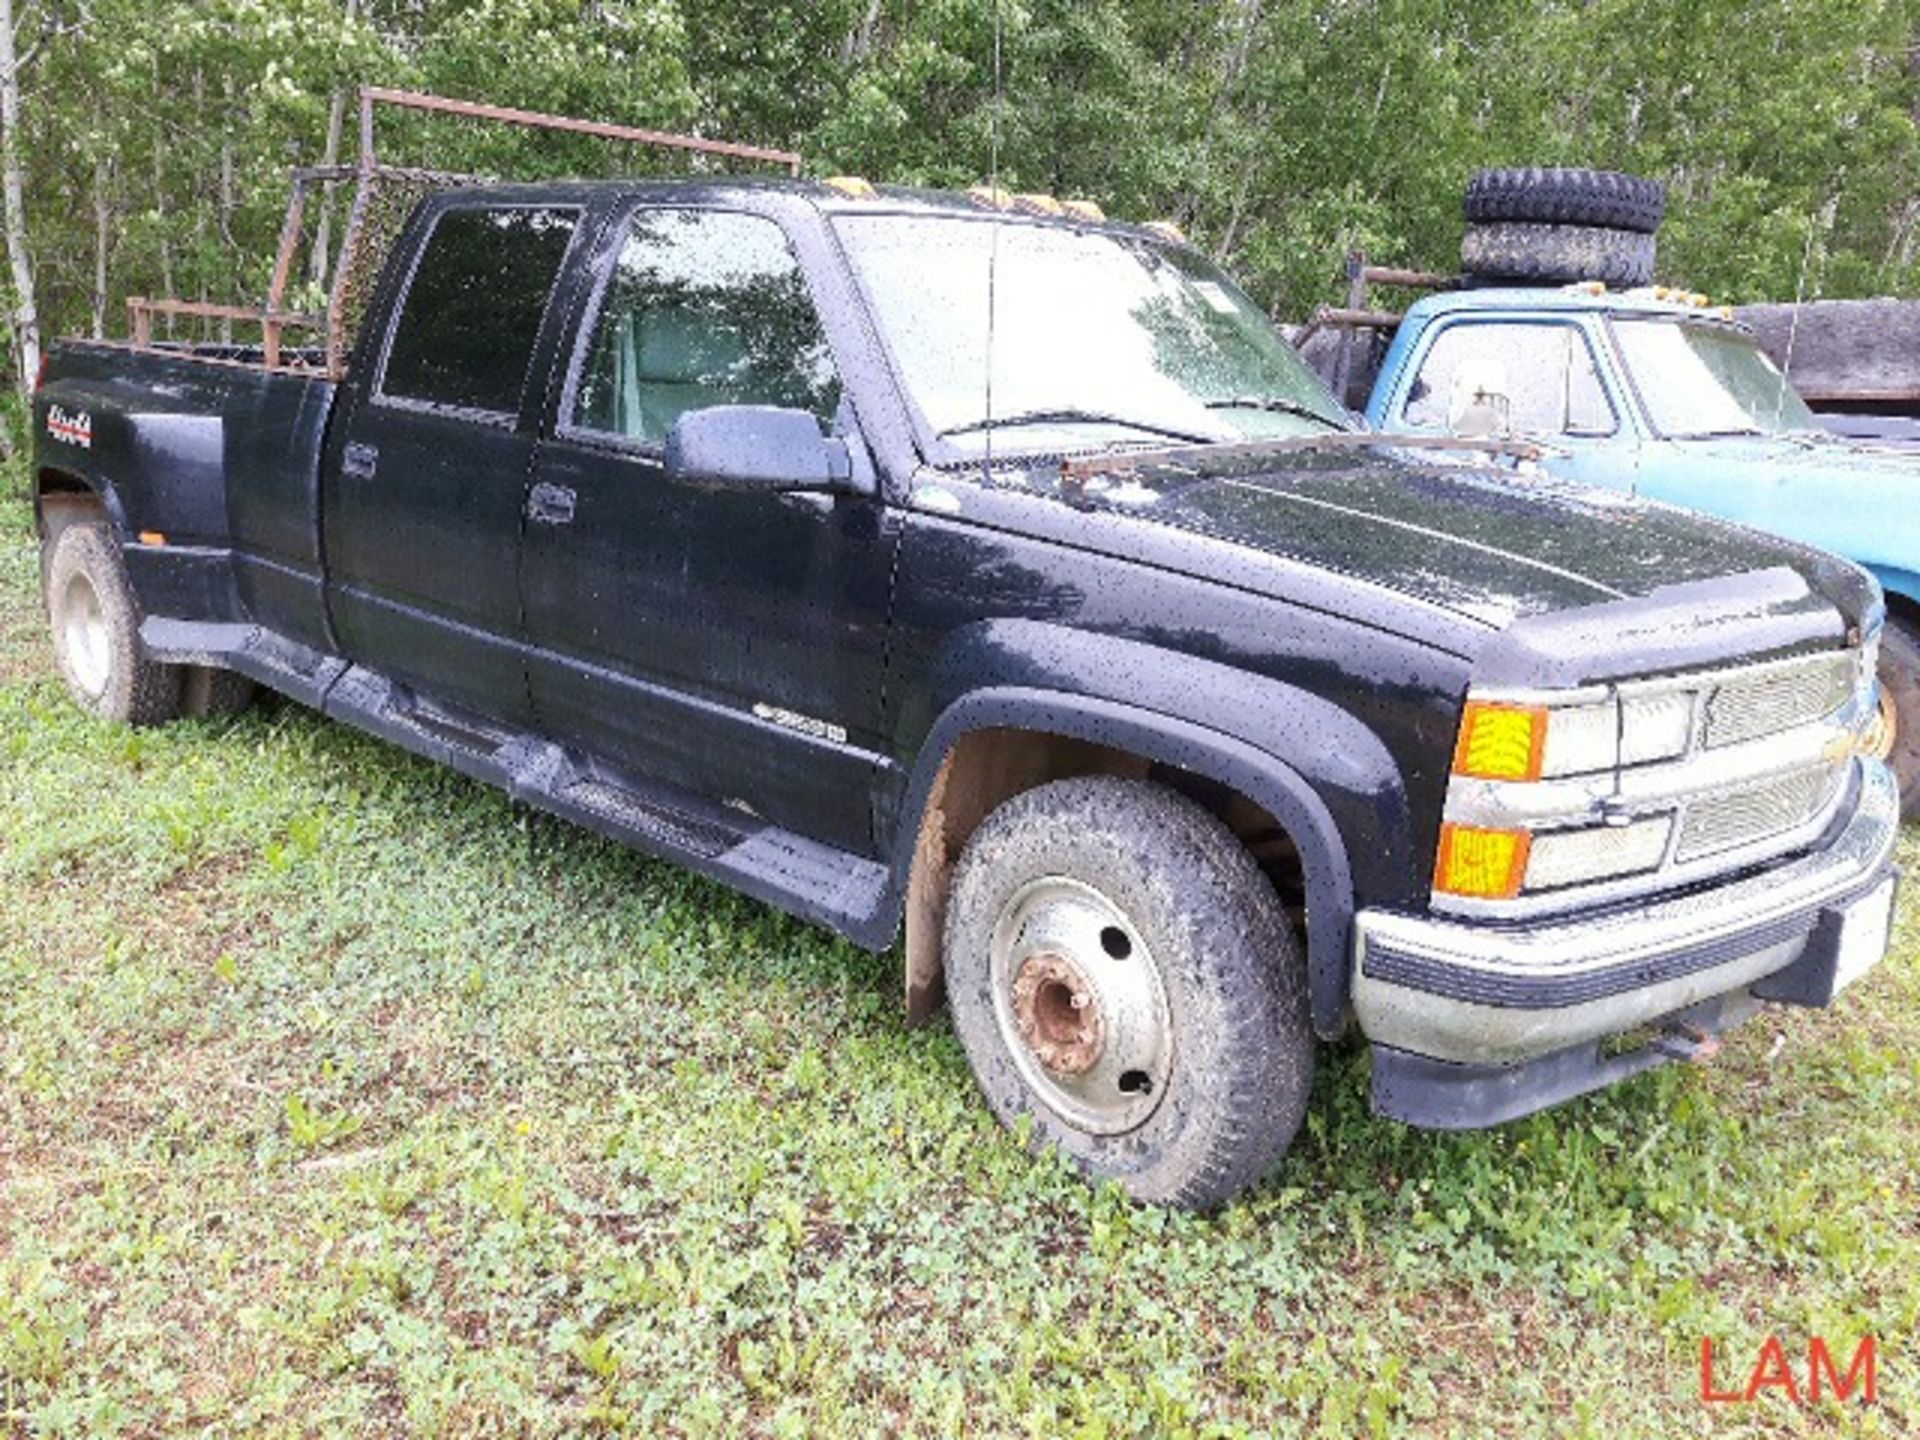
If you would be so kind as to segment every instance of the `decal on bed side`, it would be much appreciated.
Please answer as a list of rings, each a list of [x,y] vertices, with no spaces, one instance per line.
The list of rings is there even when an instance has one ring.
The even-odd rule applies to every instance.
[[[86,449],[92,449],[92,415],[86,411],[70,412],[55,404],[49,408],[47,416],[47,431],[52,438]]]

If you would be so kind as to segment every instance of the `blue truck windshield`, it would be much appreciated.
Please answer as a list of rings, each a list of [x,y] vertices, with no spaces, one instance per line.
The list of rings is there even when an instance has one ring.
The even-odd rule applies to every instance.
[[[935,433],[963,451],[983,449],[991,421],[994,449],[1042,452],[1118,445],[1282,437],[1351,427],[1350,417],[1259,309],[1224,274],[1194,254],[1108,233],[985,219],[877,214],[839,216],[837,225],[904,386]]]
[[[1617,316],[1614,328],[1621,351],[1654,428],[1667,437],[1778,434],[1820,430],[1819,421],[1771,361],[1745,333],[1722,327],[1651,317]]]

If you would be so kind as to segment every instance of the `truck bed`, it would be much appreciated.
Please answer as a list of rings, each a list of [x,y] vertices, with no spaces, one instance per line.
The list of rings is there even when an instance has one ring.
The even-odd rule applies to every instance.
[[[1776,363],[1787,369],[1794,385],[1832,431],[1875,443],[1920,447],[1920,301],[1873,299],[1745,306],[1736,311]]]
[[[60,344],[51,351],[41,396],[50,414],[41,465],[87,479],[100,491],[127,545],[127,563],[141,593],[156,612],[254,621],[307,644],[325,645],[318,480],[338,386],[322,375],[249,364],[246,346],[171,346],[140,349],[122,344],[83,341]]]

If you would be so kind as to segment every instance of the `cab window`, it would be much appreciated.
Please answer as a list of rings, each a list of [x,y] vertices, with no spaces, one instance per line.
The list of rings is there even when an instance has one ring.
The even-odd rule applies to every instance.
[[[438,217],[422,253],[390,340],[379,387],[381,398],[432,407],[512,417],[519,412],[530,363],[552,288],[577,224],[577,210],[521,207],[452,209]]]
[[[1404,402],[1401,418],[1409,428],[1442,431],[1453,428],[1468,406],[1505,396],[1510,434],[1531,436],[1602,437],[1615,434],[1618,424],[1585,333],[1571,324],[1471,322],[1449,325],[1430,346]]]
[[[689,410],[722,405],[761,405],[803,409],[830,423],[840,400],[840,383],[817,312],[781,229],[765,218],[732,212],[664,209],[639,213],[631,222],[583,356],[570,418],[571,428],[644,444],[662,443],[678,416]]]

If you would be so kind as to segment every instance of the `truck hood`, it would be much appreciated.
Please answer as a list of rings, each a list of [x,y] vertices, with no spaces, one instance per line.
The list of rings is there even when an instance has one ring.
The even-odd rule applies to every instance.
[[[1758,436],[1721,436],[1677,439],[1670,441],[1681,454],[1713,463],[1759,464],[1810,477],[1845,478],[1867,475],[1920,481],[1920,450],[1825,433],[1813,433],[1798,437]]]
[[[1867,622],[1880,603],[1872,579],[1844,560],[1782,539],[1664,504],[1553,479],[1527,465],[1513,471],[1411,464],[1385,448],[1300,449],[1212,458],[1204,450],[1151,459],[1078,479],[1037,469],[1022,477],[1025,487],[1046,489],[1078,509],[1125,513],[1134,519],[1209,537],[1240,551],[1296,563],[1272,568],[1270,590],[1286,593],[1285,572],[1302,564],[1405,594],[1497,630],[1557,612],[1645,602],[1673,592],[1695,609],[1716,581],[1763,572],[1773,575],[1762,608],[1820,619],[1834,638]],[[1170,562],[1192,572],[1192,557]],[[1235,565],[1236,584],[1248,567]]]

